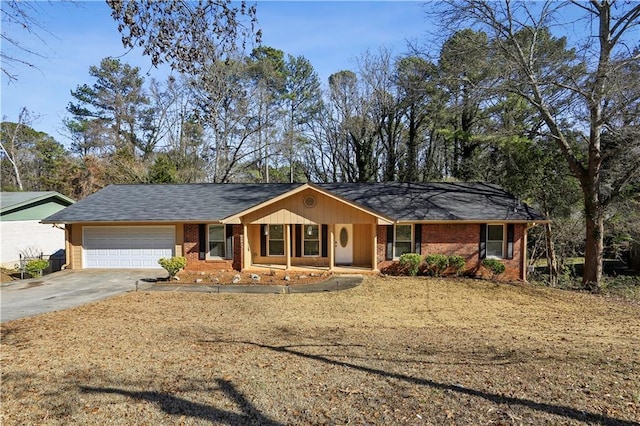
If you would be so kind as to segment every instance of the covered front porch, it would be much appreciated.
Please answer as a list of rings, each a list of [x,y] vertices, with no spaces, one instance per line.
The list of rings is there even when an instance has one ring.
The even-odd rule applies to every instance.
[[[361,207],[336,197],[310,185],[305,185],[298,189],[227,219],[226,223],[239,223],[243,226],[242,239],[242,270],[265,269],[300,269],[328,271],[337,271],[345,268],[352,272],[377,271],[377,223],[390,223],[386,219]]]
[[[371,271],[376,269],[376,245],[377,237],[375,224],[324,224],[308,223],[304,224],[259,224],[247,226],[245,230],[245,248],[243,255],[243,270],[260,268],[294,270],[299,269],[330,271],[341,269],[362,270]]]

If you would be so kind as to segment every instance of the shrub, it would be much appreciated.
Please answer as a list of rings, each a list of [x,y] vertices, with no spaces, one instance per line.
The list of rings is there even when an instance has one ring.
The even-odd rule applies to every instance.
[[[409,276],[416,276],[419,270],[419,267],[422,261],[421,255],[414,253],[406,253],[401,256],[399,262],[401,267],[406,270],[406,271]]]
[[[457,276],[461,276],[464,271],[466,264],[465,258],[459,255],[453,255],[449,256],[448,260],[448,264],[453,270],[456,275]]]
[[[187,262],[185,257],[181,257],[175,256],[177,257],[166,258],[162,258],[157,261],[168,273],[170,279],[174,278],[178,272],[186,267]]]
[[[40,259],[32,259],[26,263],[25,267],[25,271],[33,277],[38,277],[42,276],[42,272],[49,266],[48,260]]]
[[[492,275],[491,279],[494,279],[501,274],[505,272],[506,267],[503,263],[496,259],[485,258],[482,263],[484,267],[491,271]]]
[[[435,276],[441,276],[444,271],[446,270],[449,265],[449,257],[445,255],[439,254],[432,254],[426,256],[426,260],[427,268],[429,273]]]

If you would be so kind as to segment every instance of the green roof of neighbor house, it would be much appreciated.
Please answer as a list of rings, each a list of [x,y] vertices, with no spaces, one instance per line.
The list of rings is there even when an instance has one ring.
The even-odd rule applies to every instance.
[[[5,221],[34,220],[41,220],[54,213],[61,210],[75,202],[74,200],[59,193],[54,191],[42,191],[38,192],[0,192],[0,220]]]
[[[44,223],[137,222],[198,222],[219,221],[238,214],[305,185],[335,196],[369,211],[398,222],[421,221],[496,221],[528,222],[544,220],[542,216],[496,185],[481,183],[407,183],[390,182],[384,183],[283,184],[211,184],[111,185],[80,201],[46,218]]]

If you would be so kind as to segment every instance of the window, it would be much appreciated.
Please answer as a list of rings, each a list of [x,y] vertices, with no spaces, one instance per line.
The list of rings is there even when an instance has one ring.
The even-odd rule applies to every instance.
[[[403,254],[412,252],[412,225],[395,225],[395,232],[394,255],[397,259]]]
[[[284,229],[284,225],[268,225],[268,233],[267,237],[268,243],[268,256],[284,256],[285,252]]]
[[[499,258],[503,258],[503,253],[504,229],[503,225],[487,225],[486,248],[486,256],[489,257]]]
[[[303,255],[306,256],[320,256],[320,234],[318,225],[307,225],[303,227],[304,250]]]
[[[209,245],[208,258],[225,258],[226,239],[225,238],[225,225],[209,225],[208,232]]]

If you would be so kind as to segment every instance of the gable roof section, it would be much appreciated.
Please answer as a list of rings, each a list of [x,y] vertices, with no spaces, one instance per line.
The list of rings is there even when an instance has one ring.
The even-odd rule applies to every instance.
[[[496,185],[484,183],[462,183],[454,182],[416,183],[386,182],[388,183],[344,183],[316,184],[328,191],[392,218],[399,222],[444,221],[510,221],[528,222],[545,220],[542,216],[526,205],[520,202],[512,195]]]
[[[326,196],[347,204],[354,208],[362,211],[375,217],[383,223],[393,224],[393,219],[386,217],[378,212],[367,207],[344,198],[338,196],[315,184],[305,183],[275,198],[271,199],[245,210],[240,211],[233,215],[225,218],[224,222],[230,223],[240,218],[240,217],[267,206],[287,197],[291,196],[299,192],[307,189],[311,189]]]
[[[287,192],[301,184],[139,184],[135,185],[110,185],[67,208],[46,218],[42,223],[118,222],[202,222],[217,221]]]
[[[31,205],[40,204],[50,201],[56,202],[61,205],[72,205],[75,201],[55,191],[39,191],[37,192],[0,192],[0,212],[4,214],[28,207]]]
[[[382,183],[281,184],[247,184],[111,185],[45,219],[43,223],[120,222],[210,222],[227,220],[293,194],[302,189],[310,187],[379,217],[399,222],[464,221],[498,221],[529,222],[545,220],[542,216],[496,185],[481,183],[409,183],[390,182]]]

